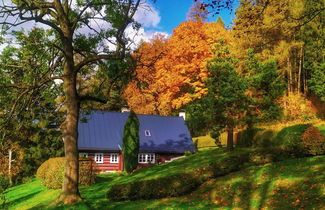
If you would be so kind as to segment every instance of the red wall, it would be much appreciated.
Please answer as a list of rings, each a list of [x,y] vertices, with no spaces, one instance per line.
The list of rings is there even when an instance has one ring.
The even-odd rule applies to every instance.
[[[114,171],[122,171],[123,167],[123,158],[122,154],[119,154],[119,162],[117,163],[110,163],[110,153],[102,153],[104,154],[104,158],[103,163],[97,163],[98,168],[101,172]],[[180,154],[157,154],[156,152],[155,157],[155,162],[154,164],[159,164],[164,163],[164,162],[176,157],[183,156]],[[151,164],[139,163],[137,169],[145,167],[153,164]],[[95,155],[95,153],[92,153],[88,152],[88,157],[94,159]]]
[[[121,171],[122,169],[122,163],[123,161],[122,156],[123,155],[119,154],[119,162],[117,163],[110,163],[110,153],[103,153],[104,155],[103,163],[96,163],[99,170],[103,172],[110,171]],[[94,159],[95,157],[95,153],[88,153],[88,157]]]

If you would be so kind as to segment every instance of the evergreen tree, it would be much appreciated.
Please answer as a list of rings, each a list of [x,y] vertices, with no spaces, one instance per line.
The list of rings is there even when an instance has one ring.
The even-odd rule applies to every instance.
[[[248,99],[245,93],[247,89],[247,84],[244,77],[243,79],[236,70],[236,60],[230,56],[229,48],[221,48],[217,53],[216,57],[211,60],[208,64],[208,69],[210,73],[210,77],[207,80],[208,93],[205,100],[209,106],[208,110],[212,117],[211,119],[214,123],[212,129],[212,137],[217,138],[221,129],[225,129],[227,133],[227,149],[233,149],[233,137],[234,129],[241,121],[244,116],[243,114],[247,108]]]
[[[124,127],[123,144],[123,149],[122,147],[123,154],[124,166],[124,170],[128,173],[132,172],[137,166],[138,164],[139,143],[139,121],[135,113],[136,112],[131,111],[127,121]]]

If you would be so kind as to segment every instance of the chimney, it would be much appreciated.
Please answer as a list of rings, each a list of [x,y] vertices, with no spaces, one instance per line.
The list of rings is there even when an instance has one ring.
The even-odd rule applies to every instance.
[[[121,113],[128,112],[130,112],[130,107],[126,105],[124,105],[121,109]]]
[[[182,109],[179,113],[179,117],[183,117],[184,120],[186,120],[186,112],[183,110]]]

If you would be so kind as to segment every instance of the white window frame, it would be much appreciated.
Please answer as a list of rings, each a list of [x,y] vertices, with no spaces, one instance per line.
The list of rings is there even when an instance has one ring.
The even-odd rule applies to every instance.
[[[155,153],[139,153],[138,156],[138,163],[155,163]],[[151,157],[150,160],[152,157],[152,161],[149,161],[149,157]]]
[[[119,163],[119,154],[117,153],[111,153],[110,156],[110,163]],[[117,158],[114,158],[114,161],[112,157],[114,156]]]
[[[94,159],[96,163],[104,163],[104,154],[102,153],[95,153]]]
[[[89,158],[88,153],[79,153],[79,157],[81,157],[88,158],[88,156]]]
[[[146,130],[144,131],[145,135],[146,136],[151,136],[150,130]]]

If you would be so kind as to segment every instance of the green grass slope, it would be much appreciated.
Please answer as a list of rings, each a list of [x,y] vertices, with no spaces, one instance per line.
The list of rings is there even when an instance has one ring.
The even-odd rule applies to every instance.
[[[160,169],[162,174],[169,174],[171,170],[179,171],[182,164],[189,170],[196,166],[185,165],[190,161],[195,164],[194,160],[209,161],[201,159],[206,159],[210,155],[214,158],[224,155],[224,153],[215,151],[205,151],[197,155],[193,155],[182,160],[178,160],[169,164],[165,164],[160,166],[155,166],[138,172],[130,176],[124,176],[117,174],[107,174],[98,176],[98,183],[91,186],[80,188],[81,194],[84,200],[72,206],[51,207],[50,209],[108,209],[112,208],[119,209],[142,209],[146,208],[157,209],[193,209],[204,208],[227,209],[257,209],[262,208],[271,209],[275,208],[286,209],[321,209],[325,204],[325,156],[320,156],[298,159],[294,159],[261,166],[255,166],[221,177],[207,181],[195,191],[188,195],[176,198],[168,198],[156,200],[125,202],[109,202],[105,197],[108,187],[113,184],[135,180],[150,177],[154,177]],[[53,202],[59,193],[59,190],[49,190],[40,185],[38,179],[31,182],[10,188],[6,195],[10,209],[40,209],[49,208],[48,205]]]

